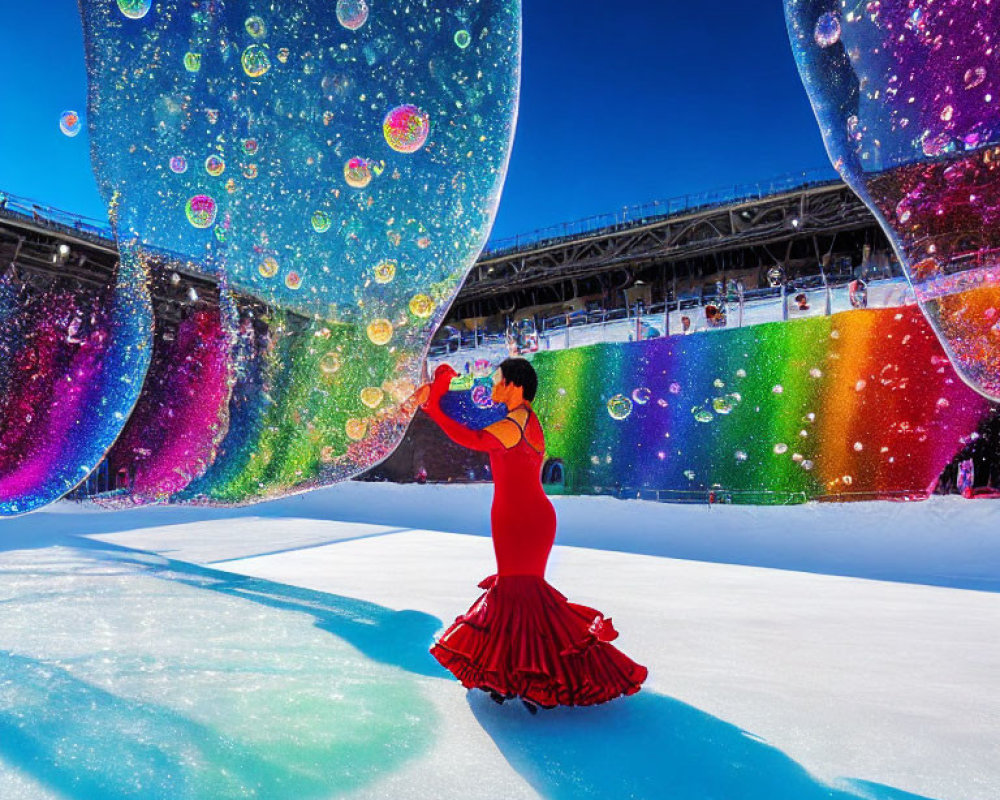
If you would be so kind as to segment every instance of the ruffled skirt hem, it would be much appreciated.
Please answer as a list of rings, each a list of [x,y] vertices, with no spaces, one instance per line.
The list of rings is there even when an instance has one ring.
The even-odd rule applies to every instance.
[[[637,692],[647,677],[647,670],[609,643],[618,636],[610,620],[594,609],[572,603],[540,577],[524,575],[490,576],[479,585],[486,590],[465,615],[459,616],[431,649],[432,655],[466,687],[492,691],[506,697],[517,696],[544,707],[593,705]]]

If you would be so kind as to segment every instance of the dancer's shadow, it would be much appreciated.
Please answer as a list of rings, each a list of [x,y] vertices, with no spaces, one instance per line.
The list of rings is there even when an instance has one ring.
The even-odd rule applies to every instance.
[[[606,798],[641,800],[903,800],[928,800],[905,792],[866,782],[848,781],[840,789],[821,782],[785,754],[746,731],[674,699],[644,690],[636,696],[592,708],[559,708],[530,717],[518,704],[496,705],[481,692],[469,692],[469,703],[473,713],[507,760],[543,797],[557,799]]]

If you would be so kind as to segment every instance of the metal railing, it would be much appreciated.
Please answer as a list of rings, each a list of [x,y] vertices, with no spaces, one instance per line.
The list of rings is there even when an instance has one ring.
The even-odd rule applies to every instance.
[[[461,330],[450,326],[432,344],[428,354],[431,359],[467,358],[495,360],[492,356],[512,349],[515,344],[521,352],[567,349],[591,344],[636,341],[670,336],[709,332],[775,322],[829,315],[858,308],[890,308],[908,305],[916,302],[912,288],[895,263],[889,268],[893,277],[869,281],[861,297],[845,278],[834,282],[823,281],[820,275],[790,285],[746,291],[741,296],[698,294],[643,308],[639,307],[575,311],[550,316],[537,321],[525,320],[514,323],[507,331]],[[712,306],[717,314],[711,319],[706,312]]]
[[[115,240],[111,227],[107,222],[72,213],[26,198],[0,191],[0,216],[28,221],[46,228],[99,239],[114,246]]]
[[[759,200],[797,190],[838,183],[841,179],[831,167],[813,169],[763,182],[741,184],[624,207],[621,211],[601,214],[537,229],[531,232],[489,241],[480,258],[492,258],[587,234],[614,230],[655,221],[687,212],[692,212],[720,205]]]

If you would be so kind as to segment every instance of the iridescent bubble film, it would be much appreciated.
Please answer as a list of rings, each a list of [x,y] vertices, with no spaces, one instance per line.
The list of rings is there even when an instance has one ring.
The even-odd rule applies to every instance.
[[[834,0],[785,0],[786,20],[796,60],[834,165],[880,220],[902,261],[924,312],[964,381],[991,399],[1000,399],[1000,176],[996,169],[1000,156],[1000,60],[995,43],[1000,26],[1000,4],[986,0],[879,0],[850,2]]]
[[[195,287],[176,296],[181,321],[171,342],[159,345],[139,411],[109,464],[124,479],[126,499],[238,503],[292,492],[351,477],[390,454],[415,411],[409,398],[418,383],[427,345],[489,234],[506,170],[516,115],[520,59],[520,3],[514,0],[369,4],[360,0],[199,3],[163,0],[139,15],[126,12],[140,4],[83,1],[82,8],[90,84],[90,122],[95,172],[107,197],[116,193],[123,251],[144,263],[155,259],[183,275],[218,282],[221,311],[213,318]],[[180,438],[169,456],[153,455],[166,436]],[[455,47],[459,31],[470,33],[468,47]]]
[[[67,110],[60,115],[59,126],[62,133],[68,137],[74,137],[78,135],[82,129],[81,119],[77,111]]]
[[[0,516],[14,515],[37,509],[65,495],[92,472],[121,431],[137,399],[150,356],[152,316],[142,267],[126,259],[106,286],[80,286],[67,279],[45,277],[13,263],[0,279]],[[52,256],[57,264],[79,256],[64,244]]]
[[[126,17],[133,20],[144,18],[151,8],[151,0],[116,0],[119,11]]]

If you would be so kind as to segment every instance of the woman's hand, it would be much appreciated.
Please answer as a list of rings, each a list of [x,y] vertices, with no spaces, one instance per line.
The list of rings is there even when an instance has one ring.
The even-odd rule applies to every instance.
[[[448,364],[440,364],[435,371],[433,380],[430,385],[430,389],[428,402],[435,402],[441,399],[449,390],[452,379],[457,377],[458,373]]]
[[[449,364],[441,364],[435,371],[433,381],[419,386],[406,403],[426,408],[432,399],[439,399],[449,390],[451,380],[459,374]]]
[[[419,387],[407,402],[422,407],[426,406],[430,398],[431,386],[429,382]]]
[[[436,384],[447,381],[448,385],[455,377],[459,377],[457,372],[450,364],[444,363],[437,367],[434,374],[433,383]]]

